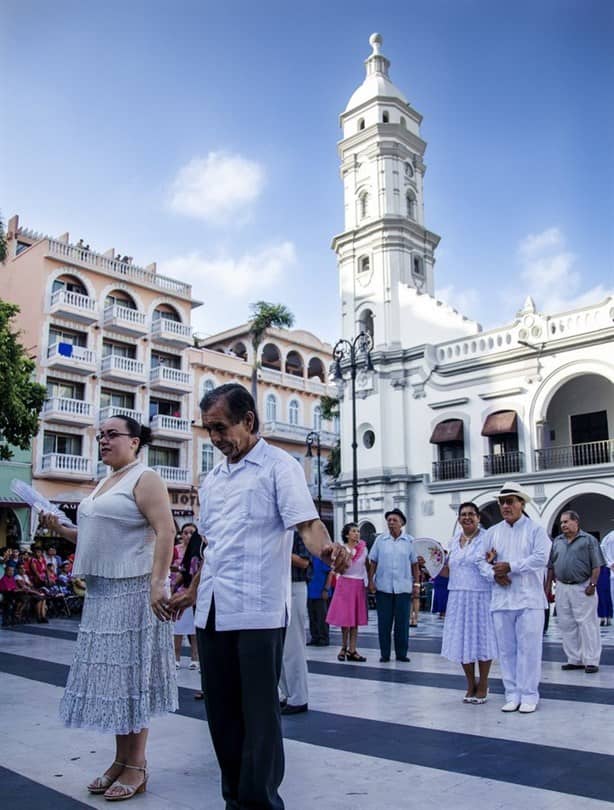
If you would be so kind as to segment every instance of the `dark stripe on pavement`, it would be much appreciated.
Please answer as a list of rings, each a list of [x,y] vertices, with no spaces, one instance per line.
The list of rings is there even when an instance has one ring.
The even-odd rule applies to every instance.
[[[292,740],[357,754],[456,773],[612,802],[611,775],[614,771],[614,756],[554,747],[353,717],[311,710],[304,714],[284,718],[284,736]],[[37,660],[6,653],[0,660],[1,671],[60,686],[65,683],[68,672],[67,665]],[[193,690],[180,689],[180,715],[205,719],[201,703],[192,700]],[[530,722],[530,718],[516,715],[507,719],[513,722]]]
[[[4,767],[0,766],[0,799],[3,807],[7,810],[55,810],[91,810],[90,806],[72,798],[56,790],[40,784]],[[37,766],[36,757],[33,757],[33,769],[36,770]],[[58,782],[61,786],[61,779],[58,775]]]

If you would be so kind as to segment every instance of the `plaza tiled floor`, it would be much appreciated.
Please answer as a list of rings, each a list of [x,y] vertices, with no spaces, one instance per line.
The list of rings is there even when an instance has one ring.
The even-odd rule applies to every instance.
[[[614,810],[614,627],[602,628],[604,648],[600,673],[561,672],[562,654],[555,619],[545,637],[541,705],[535,715],[501,714],[502,694],[498,668],[494,665],[490,699],[483,707],[462,704],[463,678],[458,668],[440,657],[442,621],[425,614],[410,638],[410,663],[379,664],[374,614],[359,639],[359,649],[369,658],[365,664],[337,663],[337,646],[307,649],[310,674],[310,712],[284,719],[286,775],[281,791],[288,810],[371,810],[396,809],[541,810]],[[77,621],[56,619],[46,626],[32,625],[0,631],[1,737],[0,748],[0,806],[5,810],[61,810],[109,806],[101,797],[89,796],[83,786],[112,760],[112,738],[90,732],[63,729],[57,718],[57,707],[75,642]],[[201,703],[192,699],[200,677],[184,661],[179,676],[181,706],[178,713],[153,721],[149,749],[150,780],[147,793],[134,798],[130,807],[145,810],[222,810],[219,778]]]

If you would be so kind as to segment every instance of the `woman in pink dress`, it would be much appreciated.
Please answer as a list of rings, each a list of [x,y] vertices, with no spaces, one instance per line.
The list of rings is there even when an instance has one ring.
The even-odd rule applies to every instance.
[[[339,661],[365,662],[367,659],[359,654],[356,649],[358,627],[368,625],[366,596],[367,572],[367,547],[365,542],[361,540],[358,525],[349,522],[342,528],[342,539],[351,556],[350,567],[342,574],[338,575],[335,589],[328,612],[326,620],[329,625],[342,627],[342,647],[337,657]]]

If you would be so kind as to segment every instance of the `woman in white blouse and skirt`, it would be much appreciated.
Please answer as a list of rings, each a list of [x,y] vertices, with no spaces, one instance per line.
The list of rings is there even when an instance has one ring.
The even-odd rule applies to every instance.
[[[484,540],[486,533],[479,525],[479,509],[474,503],[468,502],[460,504],[458,515],[461,533],[452,540],[448,561],[449,577],[449,595],[443,633],[442,656],[461,664],[467,681],[467,690],[463,700],[467,703],[482,704],[486,702],[488,693],[488,678],[492,660],[497,655],[497,651],[490,609],[491,585],[480,574],[478,564],[485,556],[487,551]],[[476,661],[479,673],[476,678]]]
[[[146,789],[147,777],[145,753],[150,717],[177,709],[178,703],[167,585],[175,531],[166,487],[159,475],[136,459],[140,448],[151,440],[151,431],[131,418],[117,415],[105,420],[98,435],[101,458],[112,469],[91,494],[80,503],[77,529],[60,526],[56,518],[47,514],[43,522],[58,534],[77,543],[72,574],[86,578],[87,589],[74,658],[60,706],[60,715],[66,726],[90,728],[116,735],[115,759],[110,767],[87,786],[89,791],[111,801],[125,800]]]

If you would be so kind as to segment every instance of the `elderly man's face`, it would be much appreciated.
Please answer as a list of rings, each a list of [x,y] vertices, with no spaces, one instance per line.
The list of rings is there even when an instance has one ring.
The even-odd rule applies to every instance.
[[[396,537],[400,535],[402,530],[403,525],[401,520],[399,516],[394,514],[387,517],[387,524],[390,534]]]
[[[579,528],[579,522],[573,519],[568,513],[564,513],[561,517],[561,532],[567,537],[573,538],[578,534]]]
[[[202,412],[202,424],[209,434],[212,442],[227,458],[230,463],[235,463],[245,456],[254,443],[255,437],[251,432],[254,422],[254,414],[249,412],[244,420],[236,424],[233,424],[224,399],[220,399],[207,410]]]
[[[511,495],[507,495],[499,498],[498,500],[501,514],[504,520],[510,524],[514,523],[522,516],[522,512],[524,505],[524,501],[516,496]]]

